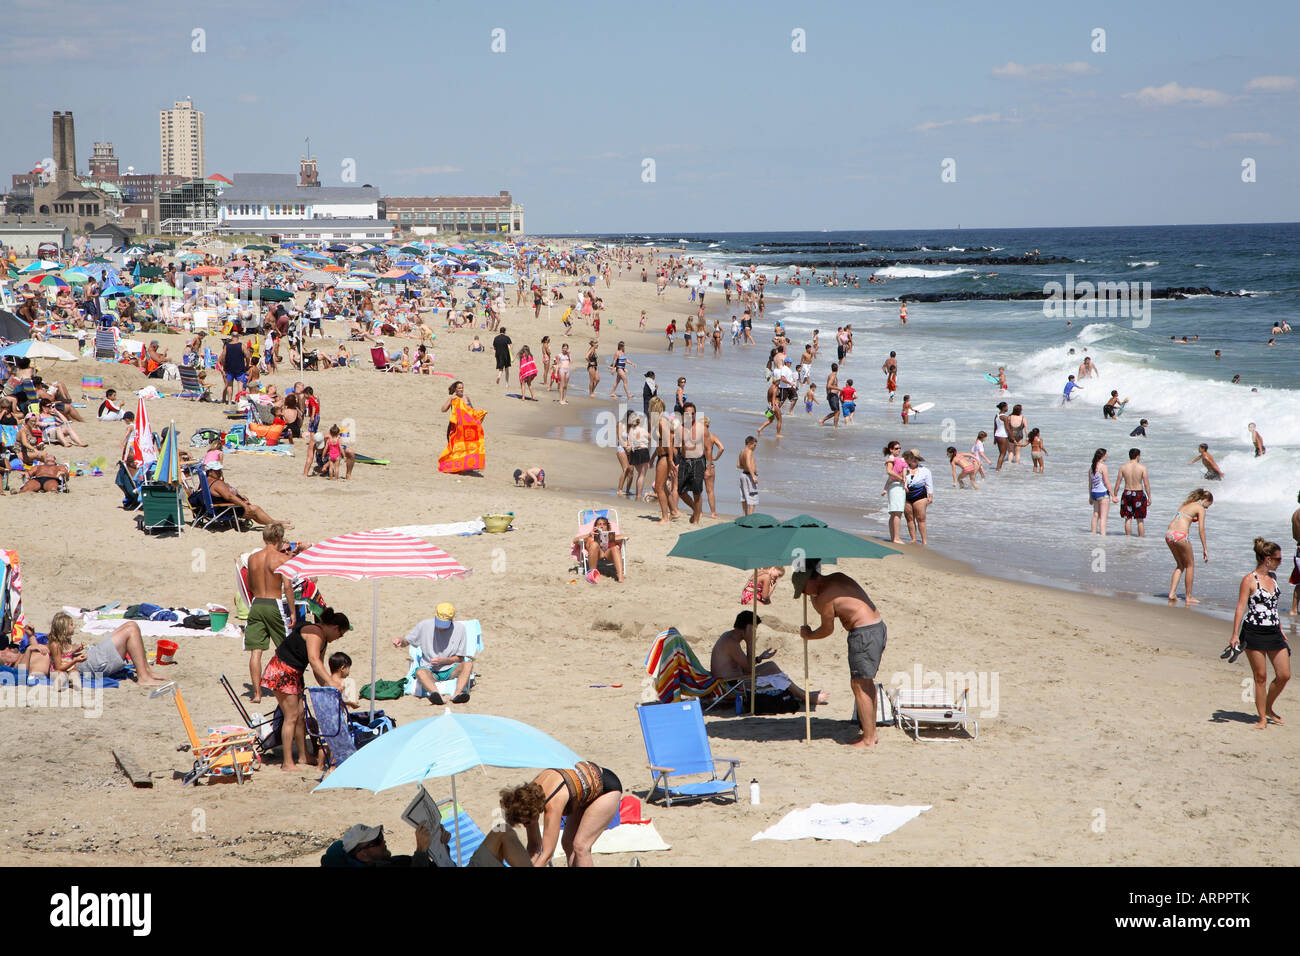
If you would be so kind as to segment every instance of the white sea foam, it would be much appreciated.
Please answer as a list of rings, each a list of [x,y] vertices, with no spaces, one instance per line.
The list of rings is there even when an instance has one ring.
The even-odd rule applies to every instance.
[[[873,275],[891,278],[935,278],[948,277],[972,271],[966,268],[956,268],[949,270],[937,270],[903,266],[891,266],[875,271]]]
[[[1131,261],[1127,264],[1131,267],[1153,267],[1159,264],[1159,260],[1139,260],[1137,261]]]

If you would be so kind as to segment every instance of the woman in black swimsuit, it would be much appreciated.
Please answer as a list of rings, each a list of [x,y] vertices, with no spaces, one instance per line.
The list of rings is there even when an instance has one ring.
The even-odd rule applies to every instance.
[[[586,354],[586,365],[589,376],[589,397],[593,396],[600,380],[598,365],[598,357],[597,353],[598,345],[596,341],[592,340],[589,343],[589,348]]]
[[[1280,623],[1277,607],[1280,586],[1275,573],[1282,560],[1281,548],[1277,543],[1255,538],[1254,549],[1257,565],[1253,572],[1244,576],[1240,584],[1229,647],[1223,656],[1231,656],[1231,649],[1244,649],[1252,671],[1255,702],[1259,719],[1254,729],[1266,729],[1269,722],[1283,724],[1283,719],[1274,712],[1274,704],[1291,677],[1290,649]],[[1266,684],[1268,660],[1273,663],[1274,679],[1271,684]]]
[[[527,837],[527,850],[534,866],[545,866],[550,862],[558,842],[562,846],[569,867],[593,866],[591,847],[617,813],[622,797],[622,785],[616,773],[584,760],[573,768],[545,769],[531,782],[501,792],[501,804],[508,826],[525,826]],[[567,818],[560,838],[561,818]]]

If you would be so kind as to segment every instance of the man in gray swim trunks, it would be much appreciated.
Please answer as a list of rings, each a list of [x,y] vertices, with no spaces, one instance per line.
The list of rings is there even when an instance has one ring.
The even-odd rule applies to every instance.
[[[818,562],[810,562],[805,570],[795,571],[792,577],[795,597],[808,594],[814,609],[821,617],[821,625],[815,630],[806,625],[800,628],[800,636],[806,640],[823,639],[834,632],[837,619],[847,630],[848,656],[852,688],[862,732],[860,736],[846,743],[855,747],[874,747],[878,742],[876,726],[876,677],[886,643],[886,627],[876,607],[862,587],[848,575],[838,572],[825,577],[821,575]]]

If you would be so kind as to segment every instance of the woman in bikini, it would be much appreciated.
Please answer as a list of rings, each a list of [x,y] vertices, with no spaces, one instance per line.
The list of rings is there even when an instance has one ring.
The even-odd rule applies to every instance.
[[[1114,492],[1111,485],[1105,460],[1107,455],[1107,450],[1099,447],[1094,454],[1090,468],[1089,481],[1089,498],[1092,509],[1092,515],[1090,523],[1090,534],[1096,533],[1106,536],[1106,523],[1109,507],[1114,497]]]
[[[631,401],[630,392],[626,371],[629,365],[635,365],[635,363],[630,363],[626,353],[624,341],[619,341],[610,368],[614,372],[615,382],[609,398],[616,398],[617,389],[621,383],[624,390],[627,401]]]
[[[778,582],[784,575],[785,571],[784,567],[775,566],[758,569],[757,576],[758,590],[757,594],[758,602],[764,604],[770,604],[772,595]],[[741,603],[747,605],[753,605],[755,596],[754,585],[754,578],[747,579],[742,592]]]
[[[1165,535],[1165,540],[1176,561],[1176,567],[1172,576],[1168,599],[1171,604],[1175,602],[1179,578],[1185,575],[1185,605],[1200,603],[1192,595],[1194,568],[1194,552],[1189,536],[1193,522],[1198,524],[1204,562],[1208,562],[1208,552],[1206,542],[1206,511],[1214,502],[1213,494],[1202,488],[1198,488],[1191,493],[1179,508]]]
[[[688,316],[683,331],[683,335],[685,346],[685,352],[689,355],[692,345],[692,339],[694,332],[694,321],[693,317]]]
[[[568,343],[564,343],[555,361],[558,374],[558,382],[559,404],[567,406],[567,389],[571,371],[571,355]]]
[[[594,340],[589,340],[589,346],[586,356],[586,366],[589,376],[589,397],[593,397],[596,388],[600,380],[598,365],[598,354],[597,356],[598,343]]]
[[[656,395],[649,403],[649,409],[655,432],[656,446],[653,459],[655,467],[654,492],[661,511],[660,524],[665,523],[680,516],[677,506],[677,470],[674,454],[676,422],[666,414],[663,400]]]
[[[547,385],[547,390],[551,392],[553,383],[551,366],[553,361],[549,343],[550,343],[550,336],[543,336],[541,340],[541,354],[543,370],[542,373],[543,379]]]
[[[618,811],[622,796],[622,785],[616,773],[584,760],[571,769],[545,769],[531,782],[501,792],[501,805],[508,825],[526,827],[527,851],[535,866],[546,866],[550,861],[558,843],[564,850],[568,867],[593,867],[591,848]],[[562,838],[560,834],[562,818],[566,818]]]
[[[1269,721],[1282,725],[1283,720],[1274,710],[1274,704],[1290,678],[1290,658],[1289,647],[1281,627],[1277,608],[1279,588],[1276,572],[1282,560],[1280,545],[1257,537],[1253,543],[1257,564],[1256,569],[1241,580],[1230,639],[1231,650],[1244,649],[1252,671],[1255,702],[1259,719],[1254,728],[1265,730]],[[1268,660],[1273,663],[1274,681],[1266,686]]]

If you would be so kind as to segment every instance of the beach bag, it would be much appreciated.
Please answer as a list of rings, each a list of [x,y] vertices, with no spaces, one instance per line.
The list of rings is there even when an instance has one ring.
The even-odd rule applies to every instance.
[[[405,692],[405,680],[386,680],[380,679],[375,682],[375,691],[374,696],[376,700],[393,700],[401,698]],[[370,685],[366,684],[359,692],[359,698],[369,701],[370,696]]]
[[[383,735],[396,727],[396,721],[381,710],[376,710],[372,718],[353,713],[349,715],[349,723],[355,745],[359,748]]]
[[[187,615],[181,622],[180,626],[191,629],[202,630],[211,630],[211,619],[210,615],[205,613],[196,615]]]
[[[882,682],[876,682],[876,726],[895,726],[897,719],[894,709],[893,702]],[[859,719],[855,703],[849,722],[855,725],[859,725]]]

